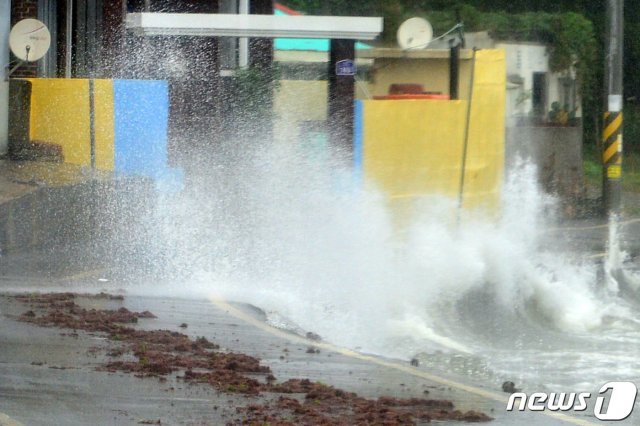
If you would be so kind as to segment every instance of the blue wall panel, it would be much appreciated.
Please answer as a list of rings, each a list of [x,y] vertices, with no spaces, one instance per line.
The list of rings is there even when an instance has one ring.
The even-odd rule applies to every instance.
[[[363,111],[364,106],[362,100],[355,100],[354,105],[354,128],[353,133],[354,137],[353,144],[353,161],[354,175],[356,182],[361,183],[363,178]]]
[[[166,175],[167,163],[167,149],[169,108],[168,85],[167,81],[114,80],[115,156],[115,172],[121,174],[145,176],[159,178]]]

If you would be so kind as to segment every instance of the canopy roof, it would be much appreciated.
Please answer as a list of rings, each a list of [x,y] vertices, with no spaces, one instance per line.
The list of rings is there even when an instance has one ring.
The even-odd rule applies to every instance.
[[[224,36],[235,37],[288,38],[312,38],[368,40],[374,39],[383,31],[383,19],[378,17],[356,17],[310,16],[302,15],[282,16],[250,14],[203,14],[181,13],[127,13],[126,27],[142,35]]]

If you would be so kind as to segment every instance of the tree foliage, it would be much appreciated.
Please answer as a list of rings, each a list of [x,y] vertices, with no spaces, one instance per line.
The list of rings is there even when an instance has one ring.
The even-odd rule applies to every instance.
[[[564,71],[575,65],[583,81],[589,81],[599,52],[593,23],[582,14],[574,12],[531,12],[513,13],[505,11],[512,2],[480,0],[479,4],[487,9],[491,4],[504,6],[505,10],[492,10],[482,11],[469,2],[465,3],[446,1],[370,0],[356,3],[343,0],[288,0],[290,5],[312,14],[327,13],[342,15],[374,15],[385,16],[385,26],[383,39],[390,41],[395,40],[395,33],[400,23],[405,19],[412,16],[423,16],[429,18],[437,35],[443,33],[459,22],[463,22],[466,31],[489,31],[493,39],[515,41],[537,41],[547,45],[550,52],[550,66],[553,71]]]
[[[457,22],[456,14],[464,24],[467,31],[488,31],[495,40],[527,42],[534,41],[547,45],[549,53],[549,66],[553,72],[562,72],[574,67],[583,90],[583,100],[590,103],[595,96],[596,64],[600,54],[594,28],[592,22],[580,14],[574,12],[554,13],[541,12],[509,13],[503,11],[493,12],[481,12],[472,6],[464,5],[455,11],[437,11],[425,13],[434,25],[435,33],[443,33]]]

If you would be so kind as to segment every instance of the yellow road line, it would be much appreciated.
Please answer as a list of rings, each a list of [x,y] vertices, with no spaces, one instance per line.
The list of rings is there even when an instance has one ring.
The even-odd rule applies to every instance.
[[[273,327],[249,315],[220,298],[211,296],[210,300],[214,305],[235,317],[272,335],[297,343],[313,346],[349,357],[399,371],[437,383],[497,402],[503,403],[506,407],[508,400],[507,396],[437,376],[410,366],[363,354],[327,343],[313,341],[284,331]],[[538,413],[569,423],[582,426],[597,426],[597,424],[561,413],[546,410]]]

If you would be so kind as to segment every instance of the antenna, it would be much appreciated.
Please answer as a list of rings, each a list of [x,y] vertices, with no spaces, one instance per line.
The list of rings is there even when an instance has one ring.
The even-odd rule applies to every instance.
[[[25,62],[34,62],[40,59],[46,54],[49,49],[51,41],[50,32],[44,23],[36,19],[28,18],[20,21],[12,28],[9,37],[9,45],[12,52],[18,59],[17,64],[10,70],[11,62],[4,67],[7,71],[4,80],[8,81],[11,74]]]
[[[34,62],[42,58],[47,52],[50,46],[51,40],[50,32],[44,23],[36,19],[28,18],[20,21],[12,28],[9,38],[9,43],[12,53],[20,60],[26,62]]]
[[[406,20],[401,24],[397,32],[397,41],[400,47],[405,50],[412,49],[419,49],[426,48],[433,38],[433,29],[430,23],[426,19],[418,17],[414,17]]]

